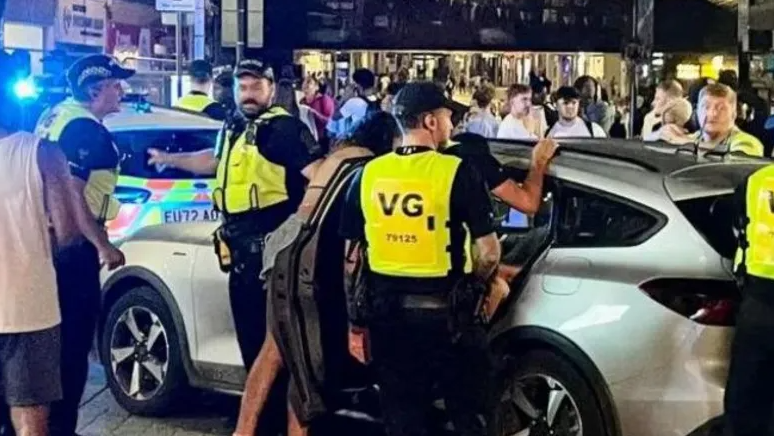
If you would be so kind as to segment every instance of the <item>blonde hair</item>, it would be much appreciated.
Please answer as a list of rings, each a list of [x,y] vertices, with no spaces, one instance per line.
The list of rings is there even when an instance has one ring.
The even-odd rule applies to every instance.
[[[681,98],[669,103],[664,109],[662,113],[662,119],[664,124],[675,124],[679,126],[683,126],[690,120],[692,113],[692,106],[688,100]]]

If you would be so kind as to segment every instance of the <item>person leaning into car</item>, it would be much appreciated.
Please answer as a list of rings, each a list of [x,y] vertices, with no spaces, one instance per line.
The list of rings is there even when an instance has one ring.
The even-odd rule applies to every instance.
[[[58,253],[55,262],[61,314],[61,358],[62,400],[52,403],[49,421],[51,435],[73,436],[76,430],[79,402],[84,391],[88,373],[88,354],[91,348],[101,302],[101,288],[99,276],[102,262],[112,269],[124,264],[124,255],[109,242],[104,226],[106,221],[115,218],[119,209],[119,203],[113,196],[118,176],[119,155],[110,133],[101,122],[105,116],[119,111],[123,92],[121,81],[134,74],[133,70],[124,69],[106,55],[90,55],[75,62],[66,74],[73,96],[45,112],[36,126],[36,135],[45,141],[57,144],[67,157],[72,176],[68,186],[79,229],[83,236],[80,240]]]
[[[266,311],[266,297],[263,283],[260,279],[265,236],[272,232],[298,209],[303,197],[306,183],[314,174],[321,160],[322,153],[305,125],[282,109],[272,105],[275,87],[272,68],[260,61],[248,59],[238,63],[235,73],[238,88],[237,95],[240,111],[245,118],[239,117],[230,125],[225,126],[216,149],[192,153],[169,154],[157,149],[150,149],[149,165],[166,165],[199,174],[216,174],[216,188],[213,192],[213,201],[225,220],[217,233],[216,249],[219,254],[222,268],[229,273],[229,293],[236,334],[245,367],[248,371],[256,359],[265,337],[266,324],[263,315]],[[268,434],[282,432],[287,411],[284,400],[285,390],[280,383],[275,389],[262,417],[269,420],[258,428]]]
[[[480,135],[469,133],[462,133],[453,137],[449,143],[444,146],[443,152],[458,157],[467,162],[481,174],[492,195],[507,205],[527,215],[534,216],[538,211],[542,202],[543,188],[543,183],[548,166],[554,155],[558,146],[555,140],[550,138],[541,139],[533,149],[530,169],[523,183],[519,184],[509,177],[505,168],[491,153],[487,139]],[[498,283],[502,286],[492,286],[487,302],[493,310],[506,296],[500,293],[509,288],[502,283]],[[509,265],[501,265],[498,269],[498,279],[509,281],[517,274],[519,269]],[[504,261],[507,256],[503,253]]]
[[[342,218],[341,233],[351,247],[362,243],[366,265],[366,292],[374,310],[364,320],[350,309],[351,339],[365,336],[366,329],[376,371],[384,419],[388,436],[427,435],[433,432],[426,412],[431,408],[433,386],[439,384],[458,435],[484,435],[489,369],[484,334],[474,334],[472,325],[462,341],[450,328],[450,320],[456,315],[449,303],[451,291],[473,277],[485,282],[492,279],[500,257],[500,248],[492,221],[493,213],[488,191],[481,177],[469,164],[454,156],[438,153],[438,147],[449,140],[452,129],[452,114],[457,105],[446,98],[441,88],[429,82],[408,83],[395,98],[393,112],[404,133],[403,144],[393,152],[368,162],[348,190]],[[353,250],[348,250],[347,263],[349,275],[353,273]],[[477,257],[471,258],[468,236],[474,241]],[[361,350],[357,359],[366,361],[366,350]],[[469,307],[471,316],[476,309]]]
[[[774,205],[774,165],[767,165],[750,175],[737,189],[734,195],[734,227],[739,241],[734,263],[734,269],[741,284],[742,300],[737,317],[735,333],[731,350],[731,360],[724,401],[727,430],[731,436],[753,436],[768,435],[774,412],[774,373],[771,368],[774,361],[774,289]]]

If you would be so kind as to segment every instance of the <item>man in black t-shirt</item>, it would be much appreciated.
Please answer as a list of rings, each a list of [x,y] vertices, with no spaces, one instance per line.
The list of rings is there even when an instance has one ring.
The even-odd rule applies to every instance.
[[[464,160],[437,152],[439,146],[449,140],[452,129],[452,113],[457,106],[445,97],[442,88],[428,82],[409,83],[396,96],[393,112],[404,132],[403,144],[392,153],[369,161],[348,190],[340,231],[351,247],[356,244],[364,248],[367,263],[365,301],[373,302],[371,313],[366,315],[350,311],[351,333],[351,351],[361,362],[368,359],[364,343],[368,334],[380,389],[381,404],[388,435],[392,436],[433,434],[426,412],[432,406],[434,386],[439,385],[451,419],[458,433],[468,435],[485,435],[483,417],[488,413],[489,371],[485,336],[477,323],[459,322],[449,331],[449,319],[473,319],[484,296],[484,286],[470,286],[472,281],[487,282],[492,278],[499,260],[500,250],[492,219],[492,210],[487,190],[479,174]],[[480,256],[473,260],[467,238],[468,233]],[[347,259],[348,273],[354,272],[351,255]],[[448,303],[464,295],[456,305]]]
[[[534,148],[529,171],[523,183],[518,183],[510,178],[502,164],[492,154],[487,139],[479,135],[470,133],[463,133],[455,136],[445,148],[445,153],[459,157],[467,162],[481,174],[492,194],[511,207],[528,215],[533,215],[538,212],[541,203],[543,183],[548,166],[558,147],[557,142],[549,138],[540,140]]]

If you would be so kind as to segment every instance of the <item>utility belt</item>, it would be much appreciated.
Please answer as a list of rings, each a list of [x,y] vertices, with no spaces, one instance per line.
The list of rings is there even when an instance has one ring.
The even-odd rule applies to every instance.
[[[215,253],[218,258],[221,271],[227,273],[232,271],[236,265],[240,264],[246,256],[262,256],[266,235],[261,232],[257,232],[253,229],[245,225],[233,224],[226,223],[219,227],[213,234],[213,241]]]
[[[350,316],[354,316],[358,323],[367,325],[373,322],[389,322],[403,315],[415,312],[435,312],[441,314],[447,319],[452,341],[456,342],[472,335],[469,335],[487,323],[483,309],[483,305],[489,289],[486,284],[469,276],[464,276],[455,281],[449,280],[449,291],[428,293],[410,292],[395,292],[400,288],[385,284],[376,284],[374,280],[379,280],[378,275],[366,271],[355,286],[353,300],[350,307]]]

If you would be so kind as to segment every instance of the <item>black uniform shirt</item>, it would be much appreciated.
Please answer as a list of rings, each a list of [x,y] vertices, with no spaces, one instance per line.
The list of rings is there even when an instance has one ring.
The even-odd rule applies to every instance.
[[[505,182],[509,178],[500,162],[492,155],[489,145],[485,138],[477,135],[460,135],[460,143],[445,149],[444,153],[456,156],[469,163],[483,178],[489,190],[493,190]]]
[[[459,166],[453,181],[451,197],[450,224],[452,255],[452,265],[461,270],[464,263],[464,238],[463,223],[467,226],[471,236],[471,241],[494,232],[493,213],[488,191],[479,173],[464,160]],[[348,191],[342,215],[340,234],[348,240],[365,241],[365,219],[360,199],[361,189],[362,169],[353,179]],[[449,279],[422,279],[379,276],[378,284],[388,287],[405,289],[407,293],[425,293],[448,292],[450,284]],[[407,147],[419,152],[432,152],[430,148],[422,147]],[[451,277],[452,281],[459,277]],[[401,147],[398,152],[405,149]]]

